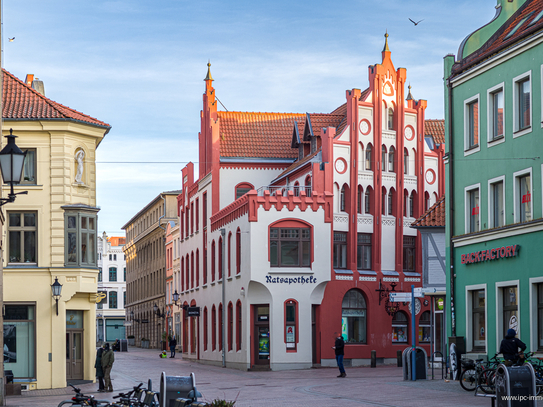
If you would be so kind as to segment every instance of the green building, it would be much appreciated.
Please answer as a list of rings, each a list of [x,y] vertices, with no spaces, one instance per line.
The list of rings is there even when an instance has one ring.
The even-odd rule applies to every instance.
[[[461,44],[457,56],[447,55],[444,60],[446,136],[446,175],[448,184],[446,192],[447,277],[448,308],[447,331],[449,336],[463,337],[468,357],[492,357],[497,352],[507,329],[514,328],[530,350],[543,354],[543,102],[543,1],[498,0],[495,17],[491,22],[470,34]]]

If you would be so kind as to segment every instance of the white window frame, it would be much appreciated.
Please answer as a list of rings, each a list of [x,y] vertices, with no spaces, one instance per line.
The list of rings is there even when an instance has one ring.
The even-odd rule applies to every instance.
[[[529,295],[529,300],[530,308],[529,312],[530,318],[530,341],[529,343],[530,349],[534,349],[534,352],[537,352],[538,346],[537,339],[538,341],[538,295],[537,288],[538,284],[543,283],[543,276],[541,277],[534,277],[529,279],[530,288]],[[539,356],[541,353],[539,351]]]
[[[533,120],[533,93],[531,75],[531,70],[515,77],[512,81],[513,97],[513,138],[517,138],[526,134],[532,132]],[[528,78],[530,85],[530,126],[522,130],[518,130],[518,107],[517,105],[519,101],[517,99],[517,83],[525,79]]]
[[[477,94],[465,100],[464,101],[464,156],[468,156],[475,153],[480,151],[481,142],[480,138],[481,138],[480,126],[481,120],[481,113],[480,94]],[[477,147],[470,148],[469,141],[469,105],[476,101],[478,105],[479,115],[477,125],[477,129],[479,137],[479,141]]]
[[[533,181],[532,168],[530,167],[523,170],[518,171],[513,174],[514,183],[513,184],[513,191],[514,213],[514,222],[519,224],[520,220],[520,209],[518,201],[518,195],[520,188],[519,182],[519,178],[524,175],[529,174],[530,176],[530,191],[532,197],[530,201],[531,208],[532,220],[534,219],[533,193]]]
[[[466,285],[465,288],[466,314],[466,325],[465,329],[466,335],[466,352],[473,352],[473,328],[472,307],[473,309],[472,291],[484,290],[485,294],[485,349],[484,353],[488,353],[488,328],[487,330],[488,322],[488,292],[486,284],[479,284],[475,285]]]
[[[505,175],[504,175],[488,180],[488,228],[494,228],[498,226],[493,225],[492,221],[494,217],[494,213],[493,208],[494,208],[493,201],[492,185],[502,181],[503,184],[503,195],[502,197],[503,217],[502,221],[504,226],[506,223],[506,208],[505,203],[506,203],[505,199],[506,191],[506,182]]]
[[[496,282],[495,285],[496,311],[496,349],[499,350],[501,342],[503,338],[502,334],[503,330],[503,288],[505,287],[516,286],[517,290],[517,301],[518,323],[517,334],[520,338],[521,324],[521,301],[520,284],[519,280],[511,280],[509,281],[504,281]],[[486,298],[485,303],[486,305]]]
[[[487,90],[487,140],[488,148],[505,142],[506,125],[505,104],[505,83],[503,82]],[[493,94],[497,93],[500,89],[504,97],[503,98],[504,109],[503,114],[503,136],[493,141],[493,111],[494,104],[493,103]]]
[[[471,232],[469,227],[470,221],[470,217],[471,215],[469,211],[469,200],[468,193],[474,190],[479,190],[479,212],[478,216],[479,224],[479,231],[483,230],[481,222],[481,207],[482,197],[481,184],[477,183],[464,188],[464,194],[465,228],[465,233],[477,233],[475,232]]]

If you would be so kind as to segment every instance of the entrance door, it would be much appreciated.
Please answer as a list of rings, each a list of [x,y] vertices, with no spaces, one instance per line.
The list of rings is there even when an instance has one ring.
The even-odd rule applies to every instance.
[[[318,306],[313,304],[312,307],[311,319],[312,335],[312,364],[315,365],[317,364],[317,340],[316,319],[316,310]]]
[[[264,306],[256,306],[255,316],[256,320],[254,321],[255,331],[254,338],[255,342],[254,346],[255,350],[255,365],[265,366],[269,366],[270,362],[270,341],[269,318],[269,305]]]
[[[70,329],[66,331],[66,376],[67,380],[83,380],[83,330]]]

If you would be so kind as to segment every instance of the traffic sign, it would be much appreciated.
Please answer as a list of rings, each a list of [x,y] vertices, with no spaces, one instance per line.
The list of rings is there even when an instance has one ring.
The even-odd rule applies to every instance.
[[[399,292],[397,293],[390,293],[390,296],[389,301],[392,302],[411,302],[411,300],[412,296],[410,292]],[[424,293],[416,292],[414,294],[415,299],[416,298],[422,298],[424,297]]]
[[[431,288],[415,287],[414,290],[415,294],[418,293],[423,293],[432,294],[437,292],[437,288],[433,287]]]

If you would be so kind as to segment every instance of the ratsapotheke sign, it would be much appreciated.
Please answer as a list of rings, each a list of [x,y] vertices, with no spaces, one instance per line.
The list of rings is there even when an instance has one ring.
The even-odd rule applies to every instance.
[[[505,258],[516,257],[520,249],[520,245],[513,245],[509,246],[504,246],[492,249],[479,251],[461,255],[461,264],[469,264],[497,260]]]

